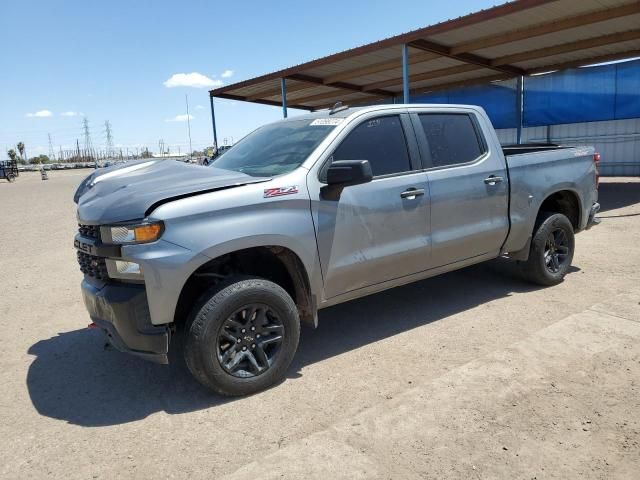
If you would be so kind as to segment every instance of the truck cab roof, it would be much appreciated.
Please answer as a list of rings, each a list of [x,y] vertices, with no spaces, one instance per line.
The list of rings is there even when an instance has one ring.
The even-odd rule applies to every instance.
[[[309,119],[330,118],[347,118],[358,114],[362,114],[379,111],[400,110],[408,108],[421,108],[438,110],[447,109],[471,109],[484,112],[483,108],[477,105],[457,104],[439,104],[417,103],[409,104],[383,104],[364,106],[354,106],[344,105],[335,110],[330,108],[293,116],[278,121],[281,122],[286,122]]]

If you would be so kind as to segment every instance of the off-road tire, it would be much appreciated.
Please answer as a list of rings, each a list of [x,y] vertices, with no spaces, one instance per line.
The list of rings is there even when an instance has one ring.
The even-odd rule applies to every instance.
[[[545,286],[553,286],[562,282],[571,265],[575,248],[574,230],[570,221],[565,215],[551,212],[541,212],[536,222],[530,248],[528,260],[520,263],[520,269],[523,276],[528,281]],[[550,268],[547,261],[549,249],[548,240],[554,232],[560,235],[565,234],[567,254],[562,258],[562,262],[557,265],[557,271],[553,271],[554,267]]]
[[[219,284],[204,294],[196,304],[185,324],[183,353],[187,366],[196,380],[209,389],[220,394],[230,396],[248,395],[265,389],[283,380],[297,349],[300,332],[300,322],[296,305],[288,293],[277,284],[261,278],[241,276],[236,276]],[[258,303],[268,305],[278,316],[284,328],[284,335],[277,355],[267,370],[255,376],[247,378],[239,378],[226,371],[218,356],[218,336],[231,315],[246,304]]]

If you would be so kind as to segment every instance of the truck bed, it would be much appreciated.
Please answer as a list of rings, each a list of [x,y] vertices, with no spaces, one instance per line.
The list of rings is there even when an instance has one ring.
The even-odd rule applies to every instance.
[[[594,186],[595,170],[596,166],[593,160],[594,147],[576,147],[545,144],[522,144],[524,145],[502,146],[509,173],[510,191],[509,211],[511,226],[510,232],[504,247],[505,251],[513,252],[524,248],[533,229],[539,206],[551,192],[564,191],[574,192],[581,203],[580,228],[584,228],[587,218],[587,213],[592,204],[597,200],[597,192]]]

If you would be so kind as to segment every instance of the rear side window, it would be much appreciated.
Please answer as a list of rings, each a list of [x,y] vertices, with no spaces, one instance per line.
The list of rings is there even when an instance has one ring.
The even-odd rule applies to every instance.
[[[368,160],[371,165],[373,175],[378,176],[411,171],[411,166],[404,131],[399,116],[386,116],[367,120],[355,128],[342,142],[333,153],[333,160]]]
[[[466,114],[420,114],[419,118],[427,140],[433,167],[440,167],[465,163],[473,161],[479,157],[485,150],[470,116]]]

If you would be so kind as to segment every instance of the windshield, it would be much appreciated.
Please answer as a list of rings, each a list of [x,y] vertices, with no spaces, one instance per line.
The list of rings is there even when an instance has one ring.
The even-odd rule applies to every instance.
[[[210,164],[217,168],[241,172],[253,176],[268,177],[284,174],[292,171],[299,167],[310,154],[342,119],[310,119],[282,122],[264,126],[251,133]]]

